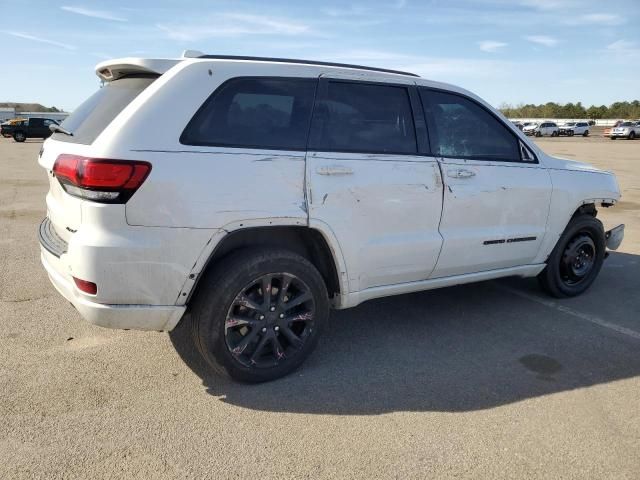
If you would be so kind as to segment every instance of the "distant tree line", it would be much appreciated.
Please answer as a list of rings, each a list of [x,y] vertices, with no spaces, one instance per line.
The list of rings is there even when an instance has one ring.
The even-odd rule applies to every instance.
[[[530,104],[521,104],[514,106],[504,103],[499,106],[500,111],[509,118],[563,118],[586,119],[640,119],[640,100],[633,100],[635,101],[616,102],[608,106],[603,105],[599,106],[592,105],[586,109],[579,101],[577,104],[569,103],[563,105],[552,102],[538,105]]]

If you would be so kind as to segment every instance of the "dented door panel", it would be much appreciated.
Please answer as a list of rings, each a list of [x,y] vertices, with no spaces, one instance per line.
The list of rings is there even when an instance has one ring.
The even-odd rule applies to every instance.
[[[444,204],[440,231],[445,241],[438,263],[433,273],[433,278],[464,274],[529,264],[534,262],[545,235],[552,188],[548,170],[537,164],[451,159],[441,159],[444,176]]]
[[[319,220],[331,225],[345,257],[351,292],[372,287],[423,280],[428,278],[436,263],[442,243],[438,228],[442,207],[442,181],[438,164],[434,158],[421,156],[378,154],[308,152],[307,157],[307,196],[310,220]]]

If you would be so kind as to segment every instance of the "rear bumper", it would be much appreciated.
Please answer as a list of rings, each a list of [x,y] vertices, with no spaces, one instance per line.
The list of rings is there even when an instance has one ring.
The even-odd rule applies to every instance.
[[[87,321],[102,327],[118,329],[130,329],[164,331],[170,331],[176,326],[186,310],[184,306],[130,305],[106,305],[91,301],[91,296],[82,293],[75,286],[71,277],[68,273],[69,269],[64,260],[64,254],[59,258],[54,255],[43,246],[41,246],[41,261],[53,285],[63,297],[69,301]]]

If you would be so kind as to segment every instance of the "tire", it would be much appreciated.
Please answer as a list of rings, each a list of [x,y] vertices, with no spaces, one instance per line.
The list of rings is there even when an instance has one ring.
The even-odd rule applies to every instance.
[[[206,361],[215,371],[243,382],[254,383],[269,381],[285,376],[300,366],[316,347],[318,339],[328,319],[330,306],[324,280],[316,268],[304,257],[286,250],[269,248],[241,249],[227,256],[202,279],[191,305],[191,315],[187,317],[191,324],[193,341]],[[287,306],[308,297],[304,302],[293,307]],[[269,298],[264,293],[266,284],[270,292]]]
[[[612,136],[611,137],[610,136],[611,140],[616,140],[616,137]]]
[[[574,135],[574,131],[572,130],[570,131],[569,131],[568,135],[571,137],[575,136]]]
[[[570,221],[547,260],[545,269],[538,275],[538,279],[543,289],[552,296],[559,298],[578,296],[588,289],[598,275],[604,260],[606,247],[604,230],[601,221],[592,216],[587,214],[581,214]]]
[[[541,137],[542,135],[542,133],[540,131],[536,131],[538,132],[535,132],[535,136],[537,137]]]
[[[26,139],[26,135],[22,132],[15,132],[13,135],[14,140],[17,142],[21,143],[25,141]]]
[[[585,131],[582,136],[584,137],[588,137],[589,135],[589,130],[585,130]]]
[[[635,132],[633,131],[631,131],[628,136],[629,141],[630,140],[634,140],[635,138]]]

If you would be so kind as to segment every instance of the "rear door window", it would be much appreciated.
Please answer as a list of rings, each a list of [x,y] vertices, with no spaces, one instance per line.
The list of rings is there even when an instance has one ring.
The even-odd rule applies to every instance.
[[[358,82],[328,81],[326,97],[321,99],[316,107],[313,126],[314,132],[310,139],[309,149],[328,151],[413,154],[417,152],[416,136],[408,90],[401,86],[373,84]]]
[[[85,144],[91,144],[127,105],[128,105],[158,77],[156,76],[133,76],[123,78],[107,83],[72,112],[61,124],[63,128],[73,133],[73,137],[60,133],[55,133],[52,138],[56,140],[72,143]]]
[[[428,124],[432,153],[444,157],[478,160],[521,161],[520,149],[518,140],[511,130],[487,110],[476,102],[461,95],[453,94],[441,91],[421,89],[420,94]],[[542,123],[541,128],[545,127],[546,123]]]
[[[194,145],[291,150],[304,150],[306,146],[317,81],[310,78],[297,78],[241,77],[227,81],[205,102],[186,127],[180,138],[181,144]]]

